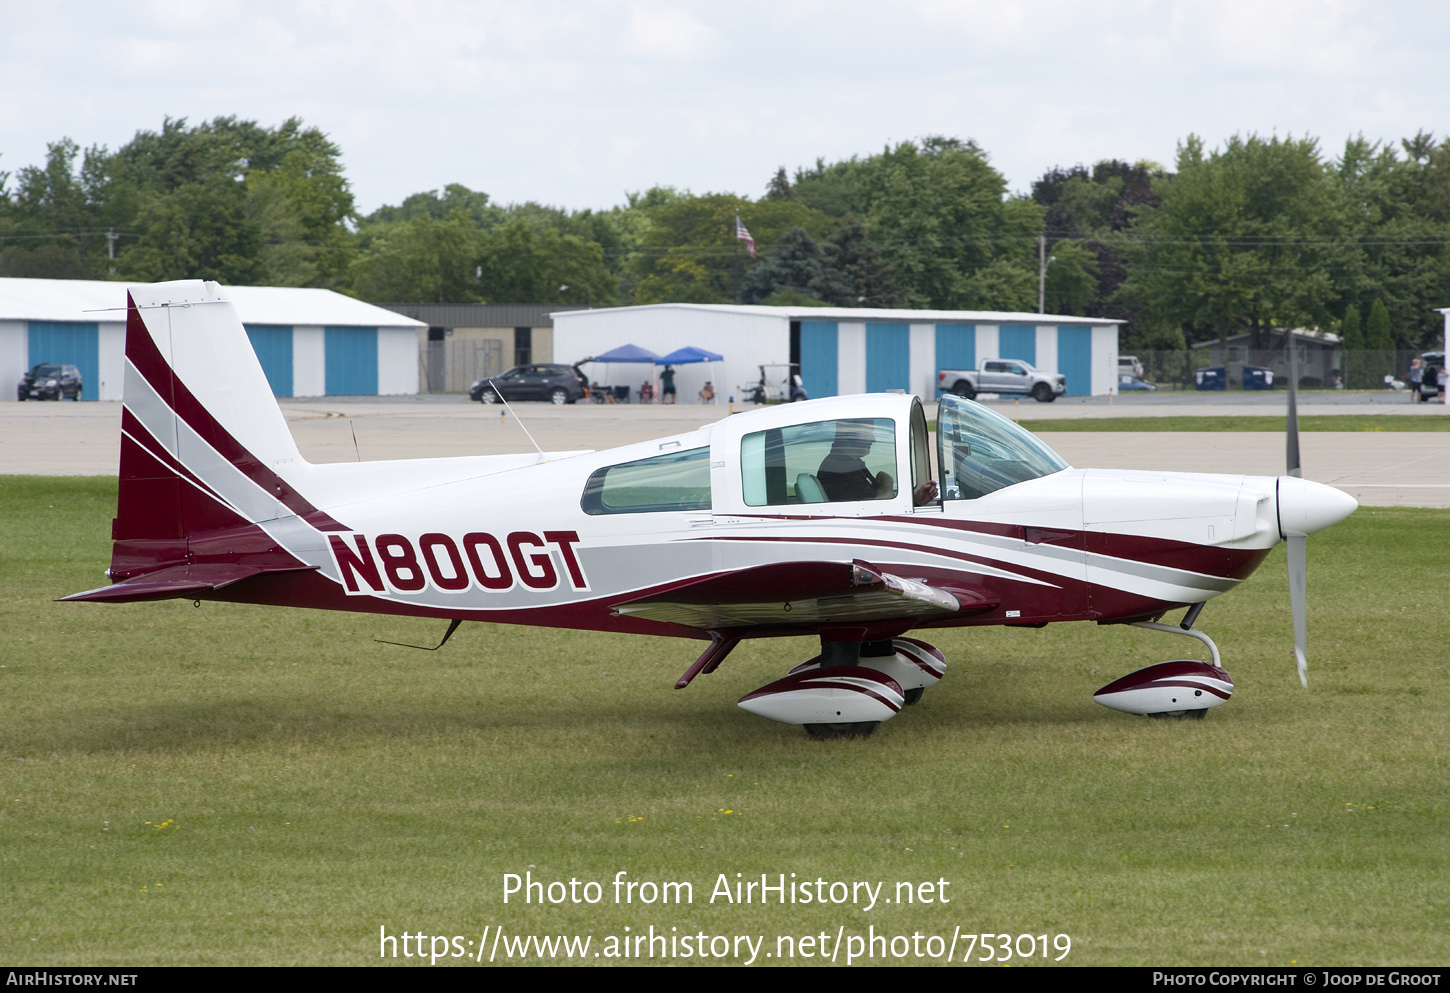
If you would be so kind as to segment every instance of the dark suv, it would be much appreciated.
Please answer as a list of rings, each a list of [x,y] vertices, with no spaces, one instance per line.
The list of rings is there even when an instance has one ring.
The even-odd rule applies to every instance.
[[[499,376],[475,381],[470,390],[470,399],[487,403],[498,403],[500,394],[509,401],[530,400],[544,400],[560,405],[573,403],[586,395],[587,380],[576,366],[557,364],[531,364],[512,368]]]
[[[71,364],[43,363],[37,365],[23,376],[18,386],[17,397],[19,401],[34,400],[59,400],[67,398],[77,401],[81,400],[83,389],[83,379],[76,366]]]

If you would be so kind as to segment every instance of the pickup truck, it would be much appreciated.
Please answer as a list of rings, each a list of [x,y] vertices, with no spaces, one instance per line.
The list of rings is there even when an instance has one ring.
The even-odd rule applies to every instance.
[[[1039,402],[1051,402],[1066,392],[1066,376],[1041,372],[1023,360],[984,359],[976,370],[940,370],[938,374],[938,390],[970,399],[981,393],[1030,396]]]

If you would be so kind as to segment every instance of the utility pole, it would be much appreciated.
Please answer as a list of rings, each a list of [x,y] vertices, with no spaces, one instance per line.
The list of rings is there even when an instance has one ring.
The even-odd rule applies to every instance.
[[[1037,239],[1039,259],[1039,277],[1038,314],[1045,314],[1045,279],[1047,263],[1045,243],[1045,235],[1039,235]]]

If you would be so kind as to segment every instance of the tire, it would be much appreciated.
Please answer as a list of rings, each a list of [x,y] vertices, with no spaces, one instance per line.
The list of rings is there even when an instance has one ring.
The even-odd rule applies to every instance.
[[[554,388],[550,394],[550,401],[555,405],[566,405],[569,401],[568,391],[563,388]]]
[[[1050,403],[1056,398],[1050,386],[1045,383],[1038,383],[1033,387],[1031,395],[1037,402],[1044,403]]]
[[[492,388],[485,388],[480,395],[480,402],[487,404],[495,404],[501,402],[498,395]]]
[[[909,706],[916,705],[921,700],[924,693],[924,687],[917,687],[904,692],[905,703]]]
[[[970,382],[963,379],[956,382],[953,386],[951,392],[960,397],[967,399],[974,399],[977,391]]]

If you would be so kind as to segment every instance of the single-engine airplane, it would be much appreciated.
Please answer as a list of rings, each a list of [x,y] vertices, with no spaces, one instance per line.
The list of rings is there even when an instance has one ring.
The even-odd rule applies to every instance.
[[[835,397],[740,413],[690,433],[610,450],[311,465],[301,457],[235,311],[215,282],[183,281],[131,288],[128,298],[119,495],[109,585],[64,599],[113,603],[181,598],[424,616],[451,621],[444,643],[462,621],[487,621],[696,638],[709,643],[675,686],[714,670],[742,639],[809,634],[820,639],[820,655],[740,700],[741,708],[827,738],[869,734],[944,676],[943,654],[915,635],[938,627],[1090,621],[1131,624],[1198,638],[1213,661],[1176,660],[1145,667],[1102,688],[1094,699],[1126,713],[1198,718],[1233,692],[1213,641],[1192,626],[1205,602],[1245,580],[1280,540],[1289,541],[1291,595],[1301,679],[1304,671],[1304,537],[1347,517],[1358,505],[1339,490],[1300,479],[1290,396],[1290,475],[1269,477],[1074,469],[1020,426],[975,402],[946,395],[938,411],[936,486],[928,426],[920,400],[901,393]],[[1179,626],[1158,623],[1167,611],[1190,608]]]

